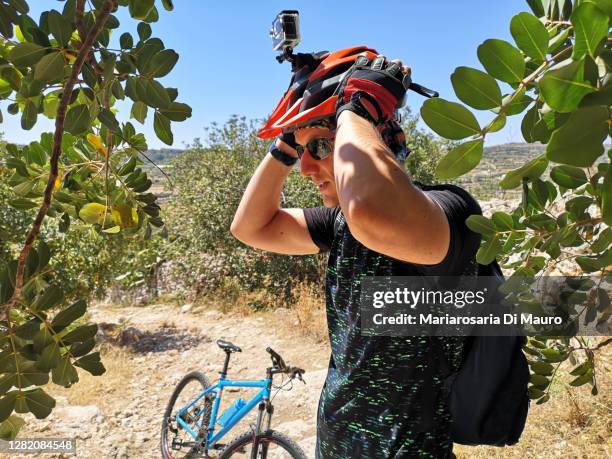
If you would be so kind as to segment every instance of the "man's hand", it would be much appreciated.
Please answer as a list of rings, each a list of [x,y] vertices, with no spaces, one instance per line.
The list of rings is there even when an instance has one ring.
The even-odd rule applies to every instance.
[[[336,120],[342,111],[349,110],[379,126],[392,118],[396,109],[402,104],[407,90],[411,84],[410,69],[401,65],[401,62],[397,60],[387,63],[384,56],[379,56],[370,62],[365,56],[360,56],[357,60],[342,84],[339,95],[336,116]]]

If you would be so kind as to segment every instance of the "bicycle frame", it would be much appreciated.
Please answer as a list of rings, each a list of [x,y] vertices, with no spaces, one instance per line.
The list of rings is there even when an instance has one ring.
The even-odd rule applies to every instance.
[[[207,431],[206,449],[208,449],[217,442],[243,418],[249,412],[260,402],[269,400],[272,378],[267,378],[262,380],[252,381],[245,380],[245,381],[225,379],[225,375],[222,374],[217,384],[208,388],[186,406],[178,411],[176,415],[177,424],[181,425],[196,441],[198,438],[198,432],[194,432],[184,420],[180,416],[189,409],[203,397],[213,392],[215,393],[210,422]],[[214,431],[223,391],[225,387],[261,388],[261,390],[256,394],[216,433]],[[261,415],[258,419],[257,429],[260,428]]]

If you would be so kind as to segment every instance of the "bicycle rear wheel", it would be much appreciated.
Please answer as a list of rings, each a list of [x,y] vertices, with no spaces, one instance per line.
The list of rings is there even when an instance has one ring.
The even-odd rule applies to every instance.
[[[177,422],[176,418],[177,412],[199,396],[210,384],[206,376],[199,372],[194,371],[186,375],[177,385],[169,400],[162,423],[160,447],[163,459],[188,459],[202,457],[203,453],[200,446],[196,444],[192,436],[181,426]],[[201,399],[183,414],[183,419],[193,431],[200,432],[199,437],[204,437],[210,420],[212,408],[212,398],[208,396]]]
[[[221,452],[219,459],[227,459],[231,458],[238,459],[251,459],[253,450],[257,446],[257,452],[256,457],[259,459],[306,459],[305,453],[295,442],[282,433],[273,430],[269,430],[257,436],[256,439],[253,432],[247,432],[241,435],[228,444]]]

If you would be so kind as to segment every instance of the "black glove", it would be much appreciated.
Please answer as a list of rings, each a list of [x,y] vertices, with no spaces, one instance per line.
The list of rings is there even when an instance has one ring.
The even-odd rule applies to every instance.
[[[400,65],[393,62],[387,64],[384,57],[378,57],[371,61],[364,56],[359,56],[341,84],[336,113],[336,120],[343,110],[349,110],[369,120],[378,127],[393,118],[395,110],[401,105],[407,90],[411,84],[410,74],[404,74]]]

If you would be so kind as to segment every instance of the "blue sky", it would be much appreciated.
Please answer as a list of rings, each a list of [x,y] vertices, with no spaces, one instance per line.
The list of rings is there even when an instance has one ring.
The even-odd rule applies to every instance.
[[[160,37],[168,48],[174,48],[180,55],[180,60],[172,72],[160,81],[166,86],[179,88],[179,100],[192,105],[194,116],[183,123],[173,123],[174,147],[181,148],[197,137],[205,137],[204,127],[215,121],[223,124],[233,113],[251,118],[262,118],[272,111],[288,84],[290,64],[277,64],[268,34],[272,19],[281,9],[296,9],[300,10],[302,41],[296,50],[303,52],[339,49],[362,44],[375,48],[390,58],[398,58],[413,68],[413,81],[437,90],[446,99],[455,100],[449,76],[457,66],[464,65],[481,68],[476,55],[476,47],[487,38],[501,38],[513,42],[508,29],[511,16],[530,9],[524,0],[408,1],[271,1],[259,2],[175,0],[175,10],[169,13],[160,8],[160,20],[152,25],[154,36]],[[51,122],[45,119],[30,131],[22,131],[18,116],[9,115],[2,104],[4,121],[0,128],[8,141],[23,143],[38,139],[41,131],[53,129]],[[520,116],[511,118],[503,130],[487,137],[489,145],[523,140],[520,133]],[[31,14],[36,20],[44,7],[62,9],[63,3],[46,0],[30,0]],[[165,147],[155,136],[150,116],[143,129],[151,148]],[[135,32],[136,22],[124,14],[119,15],[122,31]],[[424,99],[415,93],[410,93],[408,104],[417,113]],[[117,117],[123,122],[129,118],[129,105],[123,104]],[[491,118],[488,114],[478,115],[482,123]],[[110,45],[117,41],[120,34],[116,33]]]

